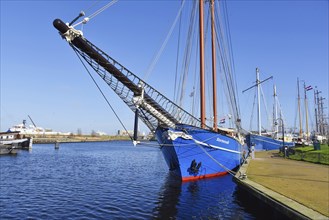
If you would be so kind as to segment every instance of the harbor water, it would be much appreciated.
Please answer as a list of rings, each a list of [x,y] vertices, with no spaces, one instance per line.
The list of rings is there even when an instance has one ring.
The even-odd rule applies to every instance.
[[[270,208],[264,207],[260,208],[254,200],[246,195],[235,184],[231,175],[193,182],[179,183],[170,176],[161,151],[155,143],[134,147],[130,141],[113,141],[111,142],[71,143],[61,143],[56,150],[54,144],[36,144],[31,151],[19,151],[16,156],[0,156],[0,163],[0,213],[1,219],[264,219],[270,219],[274,216]]]

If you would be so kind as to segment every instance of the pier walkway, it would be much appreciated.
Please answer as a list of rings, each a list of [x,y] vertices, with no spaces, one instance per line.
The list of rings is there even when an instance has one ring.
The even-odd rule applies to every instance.
[[[281,212],[292,218],[309,219],[329,219],[329,166],[305,162],[286,159],[278,156],[278,150],[274,151],[268,151],[256,152],[254,159],[248,158],[247,163],[242,166],[235,177],[236,182],[243,188],[255,196]]]

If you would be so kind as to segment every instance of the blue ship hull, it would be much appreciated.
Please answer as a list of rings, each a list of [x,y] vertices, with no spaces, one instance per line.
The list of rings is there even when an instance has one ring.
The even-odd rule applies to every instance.
[[[265,150],[276,150],[281,148],[282,146],[283,148],[283,141],[281,140],[274,139],[271,137],[262,136],[254,134],[248,134],[246,137],[247,144],[250,148],[253,145],[255,145],[255,149],[256,151]],[[294,142],[284,142],[284,146],[291,147],[295,146]]]
[[[158,127],[156,131],[156,135],[165,159],[170,171],[180,178],[183,181],[187,181],[224,175],[230,170],[232,170],[239,166],[241,161],[241,144],[237,139],[211,131],[187,125],[177,125],[176,129],[168,128]]]

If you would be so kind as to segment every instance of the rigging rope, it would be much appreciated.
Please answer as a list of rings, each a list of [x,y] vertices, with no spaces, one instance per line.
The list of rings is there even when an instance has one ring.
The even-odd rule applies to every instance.
[[[75,52],[80,61],[84,67],[94,83],[105,100],[110,108],[111,108],[112,112],[113,112],[120,123],[125,130],[131,140],[133,141],[133,140],[132,136],[131,136],[123,123],[119,117],[110,103],[101,89],[94,78],[85,64],[81,58],[76,50],[76,48],[71,45],[71,46]]]
[[[195,116],[199,113],[199,99],[196,98],[199,96],[199,88],[200,84],[198,83],[200,75],[198,74],[197,69],[195,66],[194,70],[194,74],[193,89],[192,100],[193,98],[192,105],[192,115],[196,115]],[[198,57],[196,55],[195,58],[195,65],[196,67]]]
[[[189,66],[191,58],[192,43],[194,38],[193,33],[194,33],[195,25],[195,19],[197,11],[196,8],[197,3],[196,0],[193,6],[190,17],[190,21],[187,35],[187,39],[185,48],[184,53],[184,57],[182,63],[182,72],[178,89],[179,92],[177,94],[176,103],[177,101],[182,108],[183,105],[183,100],[185,92],[186,83],[186,79],[188,74]],[[180,97],[178,101],[178,96]]]
[[[95,6],[97,4],[101,2],[101,0],[97,0],[99,1],[94,1],[94,3],[89,7],[85,10],[86,13],[90,11],[89,10]]]
[[[266,115],[267,121],[267,128],[269,127],[270,119],[269,112],[267,106],[266,98],[263,91],[261,84],[260,86],[261,96],[263,101]]]
[[[73,28],[81,24],[86,24],[89,20],[93,18],[108,8],[117,2],[119,0],[113,0],[107,4],[89,16],[85,17],[83,20],[72,26]],[[89,10],[92,6],[88,9]],[[95,2],[94,6],[96,4]]]
[[[216,13],[216,20],[221,21],[217,23],[217,25],[215,29],[216,33],[217,46],[219,50],[218,58],[222,61],[221,63],[223,72],[224,72],[223,76],[226,88],[226,91],[225,89],[227,99],[230,104],[229,107],[231,112],[232,112],[236,127],[239,129],[240,127],[239,123],[236,121],[240,118],[238,104],[237,99],[237,95],[236,91],[237,87],[235,78],[232,72],[232,64],[231,60],[230,51],[231,48],[226,48],[224,45],[228,44],[228,40],[224,38],[225,33],[224,33],[223,29],[223,25],[220,18],[219,17],[218,13]],[[219,11],[219,9],[216,10]]]
[[[205,139],[201,141],[199,141],[193,138],[192,139],[196,145],[200,147],[211,159],[226,171],[230,174],[234,176],[236,173],[228,168],[226,167],[217,160],[204,149],[204,147],[198,142],[201,142],[205,144],[210,148],[213,148],[207,143],[205,142],[208,141],[216,137],[214,136],[212,137],[211,137],[207,139]],[[185,133],[189,135],[189,134],[185,129]],[[241,154],[241,150],[240,148],[240,152]]]
[[[183,7],[185,3],[185,0],[183,0],[183,1],[180,8],[172,25],[167,35],[165,40],[162,45],[156,56],[149,67],[144,76],[144,80],[147,81],[147,79],[153,70],[163,51],[168,42],[169,39],[175,27],[179,17],[180,17]]]
[[[256,102],[256,93],[255,91],[254,96],[253,105],[251,111],[251,116],[249,126],[249,131],[252,131],[252,124],[254,115],[254,111]]]
[[[286,125],[285,119],[282,108],[281,103],[279,101],[278,96],[276,97],[279,108],[280,116]]]
[[[176,61],[176,69],[175,76],[174,87],[174,91],[173,100],[175,100],[176,94],[177,85],[178,69],[179,58],[180,44],[181,31],[182,21],[182,15],[180,15],[179,29],[178,36],[177,48]]]
[[[199,144],[197,144],[211,159],[226,171],[230,174],[230,175],[235,176],[236,173],[228,168],[226,167],[213,157],[204,149],[204,147]]]

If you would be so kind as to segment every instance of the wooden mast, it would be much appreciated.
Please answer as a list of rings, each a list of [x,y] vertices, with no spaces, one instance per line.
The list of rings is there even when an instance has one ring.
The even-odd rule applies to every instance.
[[[203,15],[204,17],[203,6],[203,0],[199,0],[199,18],[200,46],[200,108],[201,124],[201,128],[205,128],[205,118],[206,120],[205,113],[205,85],[204,66],[204,32],[203,34],[204,26],[204,22]]]
[[[214,10],[215,6],[214,4],[214,0],[211,0],[210,5],[211,3],[211,24],[212,42],[212,72],[213,90],[213,118],[214,116],[213,123],[213,130],[217,131],[217,89],[216,70],[216,48],[215,41],[216,37],[215,28],[215,19]]]

